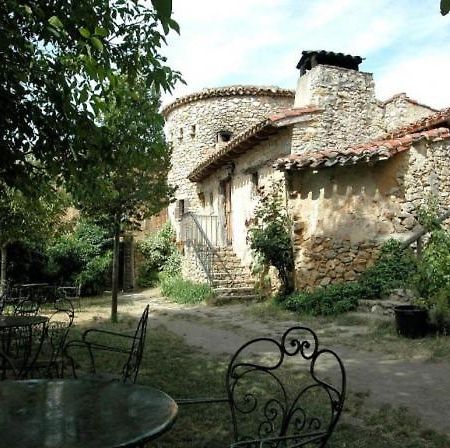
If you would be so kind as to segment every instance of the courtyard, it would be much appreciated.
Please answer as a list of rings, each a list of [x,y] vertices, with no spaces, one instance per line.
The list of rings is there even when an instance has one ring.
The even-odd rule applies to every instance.
[[[182,305],[167,301],[156,288],[119,296],[119,323],[111,328],[122,330],[134,328],[137,319],[146,304],[151,304],[146,345],[138,383],[158,387],[174,398],[216,397],[223,395],[224,376],[229,359],[239,346],[254,337],[280,335],[288,327],[301,324],[311,327],[317,332],[322,347],[332,348],[343,360],[347,374],[347,395],[342,416],[329,443],[329,447],[375,447],[379,448],[416,447],[448,447],[450,443],[448,424],[450,413],[448,406],[450,342],[445,336],[413,340],[401,338],[395,333],[393,318],[358,312],[347,313],[334,318],[316,317],[304,317],[281,310],[269,302],[227,305],[218,307],[206,305]],[[180,406],[178,417],[172,429],[152,445],[159,447],[227,447],[231,441],[229,411],[225,403],[193,406]],[[110,304],[108,297],[85,299],[82,311],[77,314],[75,332],[86,327],[109,328],[112,324],[108,322]],[[110,358],[104,366],[110,369],[112,365]]]

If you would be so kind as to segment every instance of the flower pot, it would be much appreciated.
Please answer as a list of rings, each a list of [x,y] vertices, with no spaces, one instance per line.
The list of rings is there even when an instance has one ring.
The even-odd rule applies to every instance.
[[[397,332],[403,336],[411,338],[417,338],[424,337],[428,330],[428,311],[422,308],[414,305],[399,305],[394,308]]]

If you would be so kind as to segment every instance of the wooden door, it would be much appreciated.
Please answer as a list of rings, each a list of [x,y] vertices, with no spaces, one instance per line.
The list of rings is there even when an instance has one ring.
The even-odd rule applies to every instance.
[[[232,244],[232,214],[231,191],[231,179],[228,179],[223,182],[224,206],[224,213],[225,221],[224,219],[226,242],[227,246]]]

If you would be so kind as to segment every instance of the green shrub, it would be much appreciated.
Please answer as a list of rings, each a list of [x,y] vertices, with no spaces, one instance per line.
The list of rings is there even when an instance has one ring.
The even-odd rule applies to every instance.
[[[110,250],[111,242],[107,230],[89,221],[80,220],[76,226],[73,232],[60,235],[49,242],[46,249],[47,264],[46,269],[47,276],[53,283],[67,284],[81,281],[83,293],[92,293],[101,292],[109,282],[109,275],[112,258]]]
[[[390,239],[382,246],[380,255],[377,261],[362,274],[358,280],[361,290],[362,298],[372,299],[381,297],[389,293],[396,288],[406,287],[410,285],[417,271],[417,261],[414,255],[410,249],[402,249],[400,242]]]
[[[272,185],[267,192],[260,188],[261,197],[254,213],[254,222],[252,226],[249,230],[248,239],[250,244],[250,248],[258,254],[264,263],[273,266],[277,269],[279,278],[282,284],[282,295],[290,293],[293,289],[293,279],[292,274],[294,267],[294,260],[291,236],[291,224],[284,206],[283,197],[281,193],[281,183],[277,182]]]
[[[358,299],[361,298],[361,286],[356,282],[350,282],[346,283],[341,283],[333,284],[323,287],[318,288],[310,292],[298,292],[286,297],[282,297],[277,300],[288,310],[315,316],[320,315],[334,315],[350,311],[355,310],[358,304]]]
[[[162,227],[160,231],[150,235],[142,241],[138,243],[138,250],[142,253],[144,260],[139,269],[137,282],[139,286],[148,287],[154,286],[158,280],[158,273],[164,271],[171,275],[179,274],[181,263],[181,257],[174,243],[175,238],[175,234],[169,222]]]
[[[171,276],[163,273],[160,276],[160,281],[161,293],[166,297],[178,303],[189,304],[199,303],[212,297],[214,293],[211,287],[207,284],[203,284],[195,283],[191,281],[183,279],[180,275]]]

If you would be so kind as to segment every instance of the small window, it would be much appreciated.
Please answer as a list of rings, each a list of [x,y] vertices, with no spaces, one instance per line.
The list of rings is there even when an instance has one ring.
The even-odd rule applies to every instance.
[[[191,125],[190,130],[190,134],[191,138],[194,138],[196,134],[197,128],[198,127],[194,124],[195,125]]]
[[[223,131],[219,131],[217,135],[217,143],[225,143],[230,141],[232,137],[232,133],[229,131],[221,130]]]
[[[178,138],[180,141],[183,140],[183,129],[182,126],[179,130],[179,133]]]
[[[200,203],[201,207],[204,208],[205,208],[205,194],[202,192],[201,191],[198,195],[198,196]]]
[[[181,199],[176,201],[175,214],[175,219],[180,220],[182,220],[181,219],[185,212],[185,200],[183,199]]]
[[[253,198],[257,197],[258,193],[259,181],[259,175],[258,171],[256,171],[251,173],[251,194],[252,198]]]

